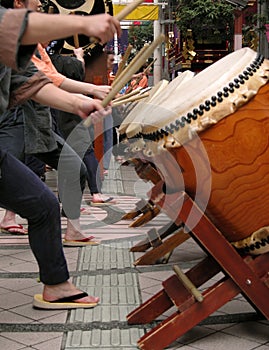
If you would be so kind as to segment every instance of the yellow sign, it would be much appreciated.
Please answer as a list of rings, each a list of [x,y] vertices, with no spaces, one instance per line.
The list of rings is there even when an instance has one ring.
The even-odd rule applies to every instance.
[[[157,5],[142,5],[140,6],[139,6],[126,17],[125,16],[125,20],[145,21],[154,20],[158,20],[158,13],[159,13]],[[125,5],[119,5],[113,4],[113,14],[116,15],[121,11],[124,9]]]

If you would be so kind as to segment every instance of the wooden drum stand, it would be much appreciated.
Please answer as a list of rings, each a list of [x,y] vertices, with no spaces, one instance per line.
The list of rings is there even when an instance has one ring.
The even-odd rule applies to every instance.
[[[166,213],[174,215],[174,207],[178,202],[183,201],[182,208],[175,223],[187,222],[189,211],[202,218],[189,234],[207,254],[206,258],[184,274],[179,267],[175,267],[176,274],[162,282],[163,289],[141,305],[127,316],[128,324],[148,324],[173,306],[177,306],[177,311],[148,332],[138,340],[139,348],[145,350],[161,350],[177,339],[228,302],[240,293],[248,300],[255,309],[267,319],[269,319],[269,253],[256,256],[241,256],[214,225],[185,192],[181,192],[171,197],[170,205],[166,205]],[[221,271],[224,273],[224,277],[202,292],[197,289]]]

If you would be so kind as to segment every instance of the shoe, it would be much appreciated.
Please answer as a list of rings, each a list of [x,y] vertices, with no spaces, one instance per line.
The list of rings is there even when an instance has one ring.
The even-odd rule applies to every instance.
[[[91,201],[91,205],[94,206],[104,206],[116,204],[118,202],[112,197],[110,197],[104,200],[98,201],[94,201],[96,202]]]
[[[68,297],[61,298],[57,300],[50,302],[44,300],[42,294],[38,294],[34,295],[33,306],[33,307],[41,309],[53,310],[66,309],[87,308],[92,308],[98,305],[98,302],[88,303],[83,303],[77,302],[75,301],[84,297],[88,296],[88,294],[84,292],[82,292],[82,293]]]
[[[92,240],[96,237],[92,236],[90,236],[83,239],[73,240],[68,240],[64,239],[63,242],[63,246],[76,247],[81,247],[91,245],[98,245],[101,243],[97,241]]]
[[[28,233],[27,229],[26,229],[20,224],[15,224],[17,225],[12,225],[4,227],[1,227],[1,232],[4,233],[8,233],[14,235],[27,235]]]

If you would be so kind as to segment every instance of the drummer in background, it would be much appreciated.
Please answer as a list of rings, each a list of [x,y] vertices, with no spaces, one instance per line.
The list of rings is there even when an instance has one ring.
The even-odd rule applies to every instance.
[[[131,80],[130,85],[126,91],[126,93],[128,93],[138,88],[142,88],[143,89],[148,87],[148,79],[146,66],[144,64],[144,66],[140,68],[139,72],[133,75]]]

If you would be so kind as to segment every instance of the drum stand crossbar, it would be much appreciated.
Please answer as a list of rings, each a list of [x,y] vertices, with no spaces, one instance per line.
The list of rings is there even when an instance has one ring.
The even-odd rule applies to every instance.
[[[194,216],[201,218],[189,234],[201,247],[208,256],[184,274],[178,266],[174,267],[176,274],[162,282],[163,289],[141,305],[127,316],[128,324],[145,324],[150,323],[170,308],[176,306],[177,310],[173,314],[146,333],[138,342],[138,348],[145,350],[162,350],[231,300],[240,292],[254,308],[257,313],[269,320],[269,253],[256,256],[248,256],[242,257],[185,192],[181,192],[165,207],[168,214],[170,209],[173,214],[173,208],[176,200],[182,201],[182,208],[177,218],[178,222],[186,223],[191,209]],[[198,288],[220,272],[222,272],[220,279],[201,292]]]

